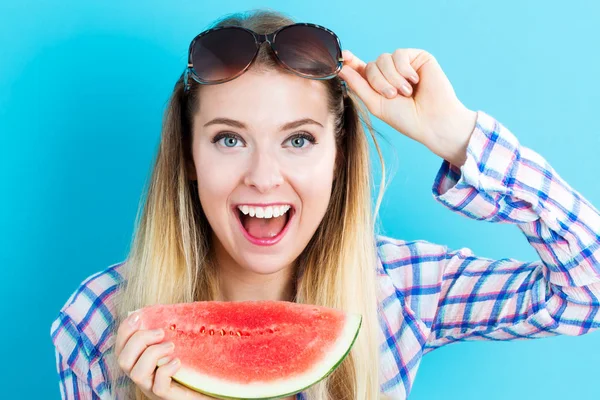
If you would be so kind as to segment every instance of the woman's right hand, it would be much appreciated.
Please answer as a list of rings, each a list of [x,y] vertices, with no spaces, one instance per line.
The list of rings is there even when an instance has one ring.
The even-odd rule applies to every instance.
[[[180,367],[180,360],[172,357],[174,346],[172,342],[163,343],[164,333],[163,329],[153,330],[145,330],[139,329],[139,313],[133,313],[126,318],[118,328],[115,346],[115,352],[119,366],[125,373],[141,390],[148,398],[155,400],[209,400],[213,398],[201,394],[185,387],[172,380],[172,377]]]

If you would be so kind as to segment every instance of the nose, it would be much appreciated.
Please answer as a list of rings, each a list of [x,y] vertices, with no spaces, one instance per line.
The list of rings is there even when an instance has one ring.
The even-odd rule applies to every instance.
[[[261,152],[257,151],[252,158],[251,164],[244,179],[244,184],[248,186],[256,189],[261,193],[266,193],[281,185],[284,180],[280,168],[276,159],[271,155],[265,152]]]

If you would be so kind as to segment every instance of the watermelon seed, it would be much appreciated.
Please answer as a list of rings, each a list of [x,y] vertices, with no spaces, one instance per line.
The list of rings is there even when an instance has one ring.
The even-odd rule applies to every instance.
[[[175,330],[176,326],[175,324],[171,324],[169,329],[171,330]]]
[[[220,334],[221,332],[221,336],[224,336],[226,334],[224,329],[221,329]]]
[[[233,333],[235,332],[231,331],[228,333],[232,336],[235,334]]]
[[[205,328],[203,325],[200,330],[200,333],[203,334],[205,333]]]
[[[268,327],[267,332],[271,334],[274,333],[273,329],[269,328]]]
[[[239,330],[237,333],[237,335],[241,337],[242,336]]]
[[[214,330],[211,329],[209,332],[210,335],[214,335]]]

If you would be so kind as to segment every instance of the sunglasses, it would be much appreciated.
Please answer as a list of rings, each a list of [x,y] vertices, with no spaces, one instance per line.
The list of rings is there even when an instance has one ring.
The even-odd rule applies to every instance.
[[[184,73],[184,91],[189,91],[191,86],[190,78],[201,84],[216,84],[229,81],[243,74],[252,65],[263,42],[268,42],[279,64],[296,75],[306,78],[319,80],[330,79],[337,76],[343,65],[340,40],[335,33],[322,26],[306,23],[298,23],[282,27],[270,34],[259,34],[249,29],[233,26],[220,27],[207,30],[196,36],[189,45],[188,65]]]

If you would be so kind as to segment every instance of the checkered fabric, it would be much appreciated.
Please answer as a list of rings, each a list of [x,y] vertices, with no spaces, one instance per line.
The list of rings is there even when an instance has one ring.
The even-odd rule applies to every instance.
[[[434,198],[451,210],[472,219],[517,225],[540,257],[537,261],[523,262],[508,258],[496,260],[476,256],[467,248],[455,250],[425,241],[406,241],[377,236],[379,260],[377,264],[379,313],[381,340],[381,390],[394,399],[405,399],[409,394],[423,354],[444,345],[463,340],[507,340],[537,338],[561,334],[582,335],[599,327],[600,263],[600,214],[592,205],[560,178],[543,157],[522,145],[511,132],[488,114],[479,110],[476,125],[468,145],[466,163],[459,169],[444,160],[432,188]],[[114,295],[123,281],[121,267],[120,262],[86,279],[68,300],[51,326],[51,335],[55,348],[62,399],[121,399],[118,388],[111,392],[106,383],[111,379],[106,363],[113,354],[114,337],[113,330]],[[125,386],[129,381],[123,375],[119,381]]]

